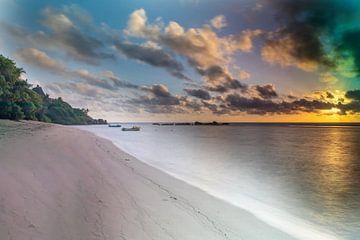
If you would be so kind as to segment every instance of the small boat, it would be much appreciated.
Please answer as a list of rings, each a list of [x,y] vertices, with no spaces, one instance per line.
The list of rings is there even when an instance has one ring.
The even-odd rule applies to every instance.
[[[108,124],[108,127],[121,127],[121,125],[117,123],[112,123]]]
[[[134,126],[130,128],[124,128],[126,127],[122,128],[122,131],[140,131],[140,127]]]

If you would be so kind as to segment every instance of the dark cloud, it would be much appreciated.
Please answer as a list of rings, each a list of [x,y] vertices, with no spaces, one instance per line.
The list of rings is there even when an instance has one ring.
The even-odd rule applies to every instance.
[[[314,113],[321,114],[323,110],[330,110],[337,107],[342,115],[360,113],[360,100],[357,100],[359,96],[359,90],[348,91],[347,97],[354,100],[346,104],[340,103],[329,102],[325,99],[333,99],[331,93],[327,91],[327,98],[316,99],[304,98],[296,99],[296,97],[291,95],[291,101],[276,101],[272,99],[276,95],[270,90],[274,90],[273,87],[264,87],[268,90],[260,97],[248,96],[244,96],[237,93],[228,94],[227,96],[217,96],[212,98],[205,97],[199,93],[201,89],[185,89],[191,96],[200,95],[199,99],[204,99],[200,101],[183,96],[178,96],[172,95],[164,85],[154,85],[150,87],[141,87],[144,92],[150,93],[150,95],[137,97],[127,101],[127,104],[132,104],[138,108],[143,108],[146,112],[168,114],[202,112],[210,111],[212,113],[218,115],[228,114],[229,115],[235,115],[241,112],[253,115],[291,114],[308,113]],[[211,99],[211,101],[206,101]]]
[[[193,101],[186,98],[184,98],[182,99],[184,108],[185,111],[199,112],[202,112],[203,108],[203,103],[197,101]]]
[[[229,107],[223,104],[207,103],[209,102],[202,101],[203,106],[208,109],[214,114],[218,115],[229,114],[231,113],[231,111]]]
[[[360,113],[360,90],[358,89],[354,90],[350,90],[346,92],[345,97],[352,100],[351,102],[344,104],[341,102],[339,102],[337,108],[339,108],[340,109],[342,114],[355,113]]]
[[[287,104],[284,103],[280,104],[274,102],[270,100],[266,100],[255,97],[256,98],[248,98],[241,96],[237,94],[230,94],[225,99],[228,105],[228,107],[234,111],[247,112],[245,113],[253,114],[264,115],[268,113],[291,113],[291,107]]]
[[[344,104],[340,102],[337,106],[337,108],[341,110],[341,114],[345,115],[349,113],[351,114],[354,113],[360,113],[360,100],[355,100],[357,101],[351,101],[350,103]]]
[[[243,83],[236,79],[232,78],[230,74],[226,72],[224,68],[218,65],[214,65],[207,68],[203,68],[197,65],[198,64],[194,61],[189,61],[189,63],[193,65],[197,71],[201,76],[205,76],[210,83],[212,83],[213,84],[206,86],[207,90],[214,92],[224,93],[232,89],[233,90],[239,89],[242,91],[246,91],[248,87],[247,85]]]
[[[222,92],[226,92],[230,89],[240,89],[245,90],[247,89],[247,85],[242,83],[238,80],[233,78],[232,77],[224,68],[218,65],[214,65],[204,69],[204,68],[199,67],[195,61],[189,61],[190,64],[193,64],[199,74],[206,77],[210,82],[215,83],[215,86],[211,87],[210,91]]]
[[[334,104],[317,100],[311,100],[301,99],[290,102],[283,101],[281,102],[275,102],[271,100],[258,98],[257,97],[247,98],[237,94],[229,94],[225,100],[229,108],[236,111],[245,112],[249,114],[256,114],[260,115],[271,114],[295,114],[301,112],[317,112],[320,110],[328,110],[336,106]]]
[[[226,80],[231,80],[231,78],[224,70],[221,66],[215,65],[209,67],[204,69],[205,68],[201,68],[195,61],[189,61],[190,64],[194,65],[197,71],[200,75],[208,77],[209,80],[212,81],[216,81],[221,78],[225,79]]]
[[[164,114],[168,114],[185,113],[186,111],[180,105],[180,99],[177,97],[172,95],[168,97],[148,96],[142,96],[128,100],[127,103],[138,108],[150,113]]]
[[[258,85],[255,87],[260,96],[265,99],[269,99],[278,97],[278,95],[275,89],[274,85],[271,84],[267,84],[262,86]]]
[[[346,98],[347,96],[347,98],[355,100],[360,101],[360,90],[349,90],[351,91],[347,91],[345,95]]]
[[[246,91],[248,89],[248,85],[240,82],[239,80],[233,79],[229,81],[224,84],[224,86],[230,89],[239,89],[243,91]]]
[[[360,51],[358,44],[360,41],[360,26],[358,21],[358,17],[360,12],[360,6],[356,1],[344,0],[319,0],[315,1],[311,0],[273,0],[268,2],[274,7],[276,13],[276,17],[281,26],[277,31],[271,34],[269,39],[265,45],[268,46],[267,50],[278,50],[278,54],[285,54],[294,58],[297,62],[280,62],[289,60],[289,57],[282,60],[278,57],[277,61],[284,65],[296,65],[302,69],[310,68],[313,64],[329,69],[333,69],[340,63],[339,59],[349,60],[354,59],[355,67],[354,71],[359,74],[360,70]],[[268,54],[269,60],[272,58],[276,59],[275,55]]]
[[[295,96],[291,94],[290,93],[287,97],[287,98],[292,100],[296,99],[296,96]]]
[[[172,96],[168,89],[165,85],[160,84],[156,84],[149,87],[144,87],[143,90],[151,92],[155,97],[160,97],[167,98]]]
[[[202,112],[204,106],[202,102],[189,98],[185,96],[176,96],[172,94],[168,91],[167,87],[163,85],[154,85],[150,87],[144,87],[141,89],[145,92],[150,93],[150,95],[142,96],[130,99],[127,103],[132,104],[139,108],[142,108],[144,111],[152,113],[167,114],[189,113],[198,112]]]
[[[211,98],[211,96],[208,91],[201,89],[184,89],[184,90],[188,95],[198,98],[205,100],[210,100]]]
[[[360,24],[358,24],[358,29],[349,31],[345,33],[344,34],[338,47],[339,52],[338,50],[340,56],[344,58],[348,58],[349,52],[351,53],[353,58],[354,58],[355,71],[357,74],[357,76],[360,76],[360,50],[359,46],[360,38]]]
[[[223,85],[219,84],[218,85],[212,86],[207,86],[206,89],[212,92],[224,93],[228,91],[229,89]]]
[[[189,81],[191,80],[183,73],[184,69],[183,65],[162,49],[157,48],[153,47],[121,42],[116,40],[115,46],[117,50],[124,54],[127,58],[135,59],[156,67],[161,67],[166,69],[169,73],[178,78]]]
[[[229,91],[230,90],[241,90],[241,92],[246,92],[248,89],[248,85],[243,83],[238,80],[234,79],[230,79],[226,81],[226,82],[214,85],[206,86],[207,90],[214,92],[225,93]]]
[[[209,103],[205,101],[201,102],[203,103],[204,107],[208,108],[212,113],[213,111],[213,113],[218,111],[218,105],[213,103]]]
[[[179,105],[180,103],[179,97],[172,95],[168,90],[166,86],[159,84],[161,85],[154,85],[150,87],[144,87],[141,89],[145,92],[147,92],[151,93],[151,96],[142,96],[130,100],[131,103],[143,105],[147,106],[150,105],[158,105],[162,106],[171,105]]]
[[[335,107],[336,107],[336,105],[332,103],[326,102],[319,100],[314,100],[300,99],[289,103],[292,105],[292,109],[296,111],[311,112],[316,112],[319,110],[329,110]]]
[[[327,91],[326,94],[326,98],[329,99],[334,99],[335,97],[331,92]]]

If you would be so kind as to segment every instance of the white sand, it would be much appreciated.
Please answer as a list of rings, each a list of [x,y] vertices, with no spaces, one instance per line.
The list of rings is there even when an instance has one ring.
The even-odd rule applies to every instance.
[[[261,240],[292,239],[287,235],[267,225],[245,211],[230,205],[139,161],[120,150],[110,142],[87,132],[72,128],[40,123],[29,122],[17,123],[6,121],[0,121],[0,240],[61,240],[95,239],[108,240],[162,240],[168,239],[173,240],[252,239]]]

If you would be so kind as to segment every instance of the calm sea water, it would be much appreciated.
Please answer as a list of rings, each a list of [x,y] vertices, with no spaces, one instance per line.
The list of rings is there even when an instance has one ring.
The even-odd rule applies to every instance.
[[[247,210],[264,221],[300,239],[360,239],[360,126],[297,125],[281,124],[277,125],[267,124],[243,124],[224,126],[154,126],[143,123],[141,132],[123,132],[118,129],[105,126],[91,126],[81,127],[111,140],[124,150],[141,160],[239,207]]]

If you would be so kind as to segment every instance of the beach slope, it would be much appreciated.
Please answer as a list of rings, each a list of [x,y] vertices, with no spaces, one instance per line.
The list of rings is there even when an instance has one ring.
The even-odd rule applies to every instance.
[[[254,239],[291,239],[288,235],[263,223],[249,213],[224,202],[141,162],[117,148],[110,142],[85,131],[69,127],[33,122],[20,122],[0,121],[0,240],[27,240],[31,239],[44,240],[89,240],[93,239],[110,240],[160,240],[167,239],[171,240]]]

